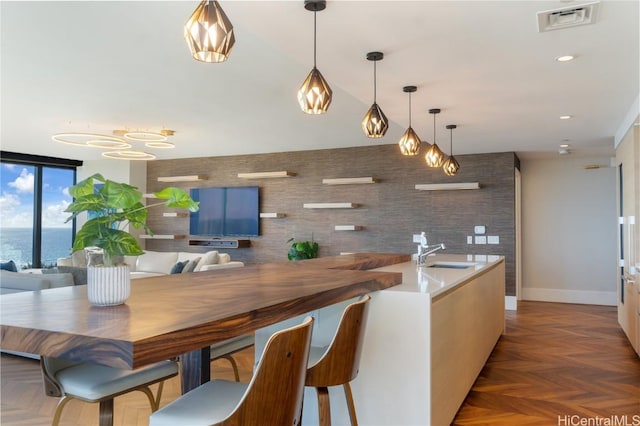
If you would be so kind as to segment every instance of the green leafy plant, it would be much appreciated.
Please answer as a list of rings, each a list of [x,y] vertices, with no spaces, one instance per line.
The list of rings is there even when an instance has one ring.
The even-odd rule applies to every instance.
[[[294,238],[292,238],[287,241],[287,243],[291,243],[288,253],[288,260],[299,260],[316,258],[318,255],[319,246],[317,242],[311,241],[294,241]]]
[[[183,189],[172,187],[167,187],[153,194],[156,198],[162,201],[145,206],[142,202],[142,193],[134,186],[105,179],[101,174],[95,174],[69,188],[70,195],[75,199],[64,211],[72,214],[66,222],[72,220],[82,212],[88,212],[89,219],[76,234],[72,250],[74,253],[87,247],[100,247],[103,252],[103,262],[105,266],[113,266],[117,257],[128,255],[139,255],[144,253],[135,237],[122,229],[128,225],[137,228],[143,227],[147,234],[153,235],[152,231],[146,224],[148,208],[161,205],[174,208],[182,208],[194,211],[199,210],[199,203],[194,201]]]

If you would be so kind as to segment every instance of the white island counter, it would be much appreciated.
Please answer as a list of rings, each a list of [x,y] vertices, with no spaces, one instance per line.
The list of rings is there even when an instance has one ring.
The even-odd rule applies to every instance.
[[[403,273],[403,283],[372,295],[359,374],[351,384],[359,423],[363,425],[425,425],[442,426],[450,424],[504,329],[504,302],[505,274],[503,257],[437,254],[429,257],[425,265],[418,267],[415,262],[400,263],[375,269],[379,271],[398,272]],[[326,344],[330,340],[343,309],[349,301],[311,313],[315,318],[313,341]],[[348,425],[349,421],[342,387],[332,387],[330,392],[333,425]],[[303,425],[318,425],[315,389],[305,389]],[[256,358],[261,352],[265,341],[272,332],[300,320],[296,319],[256,332]]]

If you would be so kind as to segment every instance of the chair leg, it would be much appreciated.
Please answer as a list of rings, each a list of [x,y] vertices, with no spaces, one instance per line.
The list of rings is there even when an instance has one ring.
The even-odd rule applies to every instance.
[[[355,408],[352,394],[349,382],[348,382],[343,385],[346,398],[350,418],[352,426],[358,426]]]
[[[60,400],[58,403],[52,422],[52,426],[58,426],[59,424],[60,419],[62,411],[65,405],[73,399],[65,394]]]
[[[331,424],[330,400],[329,398],[328,387],[316,387],[317,394],[318,398],[318,406],[319,426],[330,426]]]
[[[99,402],[99,426],[113,426],[113,418],[114,400],[112,399],[104,400]]]
[[[221,357],[225,359],[226,359],[231,363],[233,370],[235,378],[235,381],[238,382],[240,381],[239,372],[237,364],[234,358],[230,355],[225,355]]]
[[[163,381],[159,383],[157,394],[154,398],[153,391],[147,386],[140,388],[136,389],[146,395],[149,401],[152,413],[158,410],[163,389],[164,382]]]

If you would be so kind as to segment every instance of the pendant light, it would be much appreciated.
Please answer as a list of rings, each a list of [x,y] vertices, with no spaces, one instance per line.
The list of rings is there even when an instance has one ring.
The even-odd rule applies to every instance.
[[[400,150],[403,155],[410,156],[414,156],[419,153],[421,141],[416,132],[412,129],[411,124],[411,94],[417,91],[417,86],[406,86],[402,88],[405,93],[409,93],[409,126],[405,132],[402,136],[398,143]]]
[[[313,68],[303,83],[298,91],[297,96],[300,107],[304,113],[311,114],[321,114],[327,111],[332,99],[332,91],[328,84],[316,66],[316,12],[326,9],[326,0],[305,0],[304,5],[305,9],[314,12],[314,64]]]
[[[429,110],[429,114],[433,114],[434,120],[434,128],[433,135],[434,133],[433,144],[429,148],[425,155],[425,159],[427,166],[432,167],[440,167],[443,165],[445,156],[438,146],[436,142],[436,115],[442,111],[439,109],[435,108]]]
[[[369,52],[366,57],[368,61],[373,61],[374,67],[374,100],[373,104],[364,117],[362,123],[362,128],[368,138],[380,138],[384,136],[388,129],[388,122],[387,118],[376,102],[376,95],[377,89],[376,85],[377,81],[376,70],[376,62],[383,59],[383,52]]]
[[[452,131],[458,126],[451,124],[445,127],[450,130],[450,154],[448,158],[443,165],[443,170],[446,175],[450,176],[454,176],[460,168],[459,164],[453,155],[452,146]]]
[[[233,27],[225,13],[222,9],[217,1],[211,1],[203,0],[195,10],[184,26],[184,36],[193,57],[195,59],[202,62],[215,63],[224,62],[228,57],[235,42]]]

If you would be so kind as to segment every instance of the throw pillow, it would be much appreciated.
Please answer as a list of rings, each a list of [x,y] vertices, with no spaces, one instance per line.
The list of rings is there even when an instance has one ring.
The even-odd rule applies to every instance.
[[[189,261],[188,262],[182,271],[182,273],[187,273],[194,272],[195,269],[198,263],[201,259],[200,257],[199,257]]]
[[[62,266],[58,266],[56,269],[61,273],[72,273],[74,285],[87,285],[87,267]]]
[[[203,266],[218,263],[218,251],[210,251],[204,254],[204,255],[198,263],[194,271],[197,272],[201,270]]]
[[[177,262],[172,268],[170,272],[170,274],[177,274],[181,273],[186,265],[187,265],[188,261],[183,261],[185,262]]]
[[[5,270],[15,272],[17,272],[17,266],[16,266],[14,261],[12,260],[9,261],[0,263],[0,270]]]

